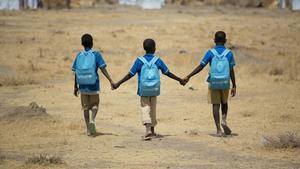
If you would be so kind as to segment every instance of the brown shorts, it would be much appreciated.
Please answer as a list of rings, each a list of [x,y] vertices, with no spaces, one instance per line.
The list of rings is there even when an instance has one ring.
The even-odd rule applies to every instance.
[[[98,109],[99,103],[99,94],[81,94],[81,101],[82,109],[85,110]]]
[[[212,89],[208,88],[208,103],[211,104],[226,104],[228,100],[229,90],[229,89],[222,90],[216,89]]]

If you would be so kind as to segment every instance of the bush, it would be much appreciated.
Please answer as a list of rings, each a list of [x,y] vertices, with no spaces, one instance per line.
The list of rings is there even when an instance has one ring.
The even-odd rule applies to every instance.
[[[62,161],[61,157],[57,156],[50,156],[46,154],[40,154],[40,155],[35,157],[31,157],[27,159],[26,164],[32,164],[45,165],[45,166],[54,164],[55,165],[64,164],[63,159]]]
[[[282,134],[281,134],[276,137],[264,137],[263,140],[263,145],[268,148],[276,148],[280,149],[295,148],[300,148],[300,139],[295,132],[287,132]]]
[[[3,76],[5,77],[0,77],[1,81],[0,79],[0,86],[20,86],[24,85],[37,84],[37,81],[31,78],[18,76]]]

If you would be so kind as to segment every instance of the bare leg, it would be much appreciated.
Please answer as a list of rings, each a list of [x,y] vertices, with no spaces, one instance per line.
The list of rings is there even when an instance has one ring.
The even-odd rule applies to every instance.
[[[146,123],[145,125],[146,129],[146,135],[152,132],[150,132],[151,128],[151,124],[150,123]]]
[[[227,124],[226,120],[227,118],[228,106],[227,102],[226,104],[222,104],[222,108],[221,106],[222,112],[222,124],[228,125]]]
[[[151,127],[151,130],[152,136],[156,136],[155,129],[155,127]]]
[[[226,121],[227,117],[228,109],[228,104],[226,103],[227,104],[222,104],[222,109],[221,107],[222,111],[222,124],[221,124],[224,130],[224,132],[226,135],[230,135],[231,134],[231,130],[228,126]]]
[[[146,132],[144,137],[142,138],[145,140],[151,140],[151,123],[146,123],[144,124],[146,128]]]
[[[97,107],[93,107],[91,110],[92,112],[91,118],[90,127],[89,127],[91,135],[95,135],[96,133],[96,129],[95,120],[97,113],[98,110]]]
[[[220,104],[213,104],[213,114],[216,127],[217,131],[217,136],[222,136],[222,131],[220,125],[220,118],[219,114]]]
[[[91,120],[94,124],[95,122],[95,120],[98,110],[97,108],[92,108],[92,118]]]
[[[90,135],[89,124],[90,120],[89,115],[89,110],[84,110],[84,116],[87,130],[87,135]]]

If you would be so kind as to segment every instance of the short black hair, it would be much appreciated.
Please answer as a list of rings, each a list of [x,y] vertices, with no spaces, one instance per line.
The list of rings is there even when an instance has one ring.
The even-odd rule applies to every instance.
[[[93,37],[89,34],[84,34],[81,38],[81,42],[85,49],[86,48],[92,48],[93,46]]]
[[[156,49],[156,44],[154,40],[152,39],[145,39],[143,43],[144,50],[147,52],[145,53],[154,54]]]
[[[215,43],[224,44],[226,43],[226,33],[223,31],[217,31],[215,34],[215,40],[214,38]]]

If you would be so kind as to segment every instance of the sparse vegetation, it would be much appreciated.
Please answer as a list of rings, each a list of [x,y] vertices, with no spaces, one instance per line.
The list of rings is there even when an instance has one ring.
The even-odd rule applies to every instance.
[[[39,156],[31,157],[26,160],[26,164],[35,164],[47,166],[50,165],[57,165],[64,164],[64,162],[61,157],[57,156],[53,156],[45,154],[40,154]]]
[[[197,130],[195,129],[187,131],[184,132],[184,133],[189,135],[192,136],[197,136],[199,134]]]
[[[289,148],[300,148],[300,139],[295,132],[287,132],[282,134],[281,134],[275,137],[263,137],[263,145],[268,148],[286,149]]]
[[[284,72],[282,68],[274,67],[269,71],[269,75],[275,76],[282,75],[283,75]]]
[[[4,155],[0,155],[0,164],[2,164],[6,158]]]
[[[30,77],[13,76],[5,76],[0,78],[0,86],[20,86],[25,85],[38,84],[38,82],[32,78]]]
[[[242,115],[244,117],[250,117],[254,115],[254,113],[253,112],[245,111],[247,112],[243,112]]]

